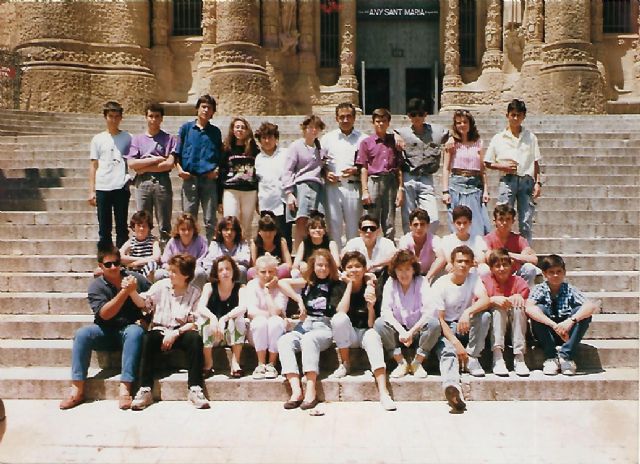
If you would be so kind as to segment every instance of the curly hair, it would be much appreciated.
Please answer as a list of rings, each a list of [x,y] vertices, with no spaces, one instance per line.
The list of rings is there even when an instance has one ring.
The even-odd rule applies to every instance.
[[[397,279],[396,268],[402,265],[409,264],[412,268],[414,272],[414,276],[420,275],[421,271],[420,264],[415,254],[408,250],[400,250],[393,256],[388,266],[388,273],[393,279]]]

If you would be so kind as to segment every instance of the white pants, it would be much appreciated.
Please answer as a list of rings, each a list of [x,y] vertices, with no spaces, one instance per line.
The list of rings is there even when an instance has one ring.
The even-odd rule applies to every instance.
[[[508,322],[511,321],[512,342],[514,355],[520,354],[524,354],[526,350],[526,343],[527,317],[523,308],[504,310],[494,308],[492,314],[493,327],[492,332],[492,349],[501,348],[504,352],[504,340]]]
[[[336,242],[341,249],[342,247],[342,238],[343,230],[345,230],[347,241],[358,236],[358,221],[362,214],[362,207],[361,203],[359,181],[341,181],[335,184],[331,183],[325,183],[326,207],[330,238]]]
[[[254,211],[255,213],[257,202],[257,191],[225,190],[223,194],[223,212],[224,216],[234,216],[239,219],[242,227],[243,238],[251,237],[251,227]]]
[[[251,320],[249,328],[249,341],[254,347],[256,351],[268,351],[272,353],[278,353],[278,347],[277,343],[279,338],[285,333],[285,320],[279,316],[270,316],[269,318],[262,316],[257,316]]]
[[[354,329],[348,315],[344,313],[336,313],[331,320],[332,334],[338,348],[355,348],[362,347],[367,354],[371,366],[371,370],[375,371],[380,368],[385,368],[384,353],[380,335],[372,328],[365,329],[363,328]]]

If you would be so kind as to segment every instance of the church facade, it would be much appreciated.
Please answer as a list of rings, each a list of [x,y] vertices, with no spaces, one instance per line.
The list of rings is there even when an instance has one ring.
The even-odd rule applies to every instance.
[[[410,97],[425,98],[434,112],[462,107],[484,111],[504,111],[504,102],[522,97],[534,113],[585,114],[640,112],[640,11],[636,0],[125,0],[38,0],[0,2],[0,107],[15,107],[26,110],[96,112],[106,100],[118,100],[130,111],[139,111],[150,100],[165,102],[172,112],[190,112],[199,94],[210,93],[219,101],[219,114],[296,114],[332,111],[336,103],[349,100],[369,113],[375,107],[387,107],[394,113],[404,113]]]

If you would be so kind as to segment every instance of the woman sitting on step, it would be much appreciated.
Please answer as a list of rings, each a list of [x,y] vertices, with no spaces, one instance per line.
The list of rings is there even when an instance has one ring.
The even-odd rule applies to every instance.
[[[303,409],[313,409],[319,402],[316,391],[316,383],[319,370],[319,362],[320,352],[329,348],[332,343],[331,317],[337,312],[347,312],[353,284],[352,279],[345,279],[346,283],[339,280],[338,268],[328,250],[318,249],[309,258],[308,269],[303,278],[279,280],[279,286],[287,296],[297,302],[300,312],[300,321],[292,331],[279,338],[278,345],[283,374],[287,378],[292,390],[290,400],[284,404],[284,409],[293,409],[299,407]],[[300,376],[295,353],[302,351],[302,369],[307,380],[305,393],[303,398]],[[296,293],[296,289],[302,289],[301,294]]]
[[[255,263],[259,257],[269,253],[275,257],[278,261],[277,274],[278,278],[289,278],[292,265],[290,252],[285,239],[281,234],[278,228],[275,214],[270,211],[263,211],[258,222],[258,231],[255,239],[251,241],[250,247],[251,253],[251,262],[255,265],[248,270],[247,277],[249,280],[254,278],[256,275]]]
[[[199,261],[199,265],[208,273],[211,271],[213,261],[219,257],[224,255],[229,256],[234,259],[240,271],[239,281],[246,284],[247,278],[247,270],[249,267],[251,259],[249,245],[243,238],[243,231],[239,219],[234,216],[226,216],[219,221],[217,228],[216,235],[210,244],[206,255]]]
[[[336,266],[340,264],[339,251],[336,241],[330,240],[325,219],[323,214],[317,211],[312,211],[310,215],[307,225],[306,235],[298,247],[292,269],[292,276],[298,277],[307,273],[308,267],[307,263],[314,251],[321,249],[328,250]]]

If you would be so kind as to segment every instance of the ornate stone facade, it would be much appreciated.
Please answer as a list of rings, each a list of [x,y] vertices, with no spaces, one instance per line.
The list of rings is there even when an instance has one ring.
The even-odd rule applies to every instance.
[[[71,1],[41,0],[18,2],[0,2],[0,50],[19,54],[21,65],[20,108],[60,111],[98,111],[105,100],[119,100],[128,111],[139,111],[146,102],[153,99],[171,103],[177,108],[190,108],[199,94],[210,92],[219,100],[219,113],[282,114],[332,111],[335,104],[344,101],[359,103],[357,36],[361,17],[356,0],[332,0],[339,12],[338,48],[335,68],[323,68],[322,83],[334,85],[319,85],[322,0],[202,0],[202,36],[173,36],[173,0]],[[512,10],[514,3],[506,0],[476,0],[478,66],[461,68],[460,49],[461,0],[439,0],[438,22],[421,23],[440,30],[440,99],[442,108],[472,107],[503,111],[505,102],[514,97],[524,98],[533,112],[566,113],[602,113],[619,101],[640,109],[640,39],[637,33],[617,35],[603,33],[603,0],[525,0]],[[640,9],[632,0],[633,12],[640,24]],[[388,53],[388,44],[381,44],[380,53]]]

